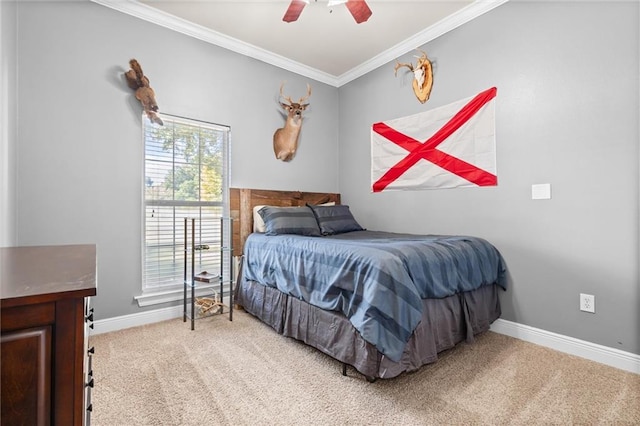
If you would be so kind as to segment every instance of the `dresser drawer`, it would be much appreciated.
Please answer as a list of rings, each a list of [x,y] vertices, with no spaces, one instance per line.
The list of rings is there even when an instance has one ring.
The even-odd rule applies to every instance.
[[[41,425],[49,424],[51,417],[51,400],[50,396],[51,384],[52,328],[50,324],[46,326],[3,332],[0,339],[0,350],[1,358],[0,370],[2,397],[0,420],[3,425],[16,425],[20,424]]]

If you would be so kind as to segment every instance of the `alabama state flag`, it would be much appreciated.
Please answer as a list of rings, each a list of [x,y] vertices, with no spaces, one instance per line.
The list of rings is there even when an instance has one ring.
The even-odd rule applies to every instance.
[[[470,98],[415,115],[373,124],[371,132],[371,169],[372,191],[379,192],[386,190],[411,190],[479,186],[497,186],[495,128],[495,98],[498,90],[494,87]]]

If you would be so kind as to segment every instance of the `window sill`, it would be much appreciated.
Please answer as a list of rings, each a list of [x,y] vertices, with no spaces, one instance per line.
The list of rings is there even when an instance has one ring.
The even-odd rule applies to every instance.
[[[182,301],[184,296],[184,288],[179,289],[159,291],[145,293],[138,296],[134,296],[134,298],[137,302],[139,307],[143,307],[179,301]],[[196,297],[211,295],[211,286],[204,286],[195,290]],[[225,284],[224,289],[225,298],[228,294],[229,290],[229,286]],[[188,288],[188,298],[190,298],[190,291]]]

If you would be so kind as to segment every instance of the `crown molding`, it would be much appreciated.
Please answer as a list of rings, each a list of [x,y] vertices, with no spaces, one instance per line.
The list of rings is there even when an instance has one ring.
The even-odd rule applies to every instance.
[[[459,11],[443,19],[435,24],[394,46],[347,72],[337,77],[337,88],[367,73],[396,59],[400,56],[407,53],[468,22],[484,14],[509,1],[510,0],[477,0]]]
[[[90,0],[101,5],[192,37],[258,60],[335,87],[339,87],[371,71],[424,44],[505,3],[510,0],[477,0],[466,7],[421,32],[398,44],[340,76],[335,76],[297,62],[256,46],[174,16],[134,0]]]
[[[183,34],[218,46],[261,61],[333,86],[337,86],[337,77],[297,62],[256,46],[174,16],[134,0],[90,0],[93,2]]]

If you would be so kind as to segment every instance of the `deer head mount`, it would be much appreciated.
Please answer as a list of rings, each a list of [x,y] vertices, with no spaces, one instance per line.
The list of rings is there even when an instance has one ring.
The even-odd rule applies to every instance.
[[[433,83],[432,62],[427,58],[427,54],[423,51],[418,49],[422,54],[420,57],[416,56],[418,59],[415,66],[410,63],[403,63],[397,62],[394,69],[397,77],[397,71],[402,67],[407,67],[414,74],[414,78],[412,84],[415,95],[421,103],[425,103],[429,98]]]
[[[311,96],[311,87],[307,83],[307,95],[301,98],[298,102],[294,102],[291,98],[283,94],[284,82],[280,87],[280,91],[279,102],[281,106],[287,113],[286,121],[284,127],[276,130],[273,137],[273,142],[274,152],[277,159],[287,162],[293,158],[297,149],[298,139],[302,123],[302,112],[310,105],[304,102]],[[281,97],[286,103],[280,101]]]

